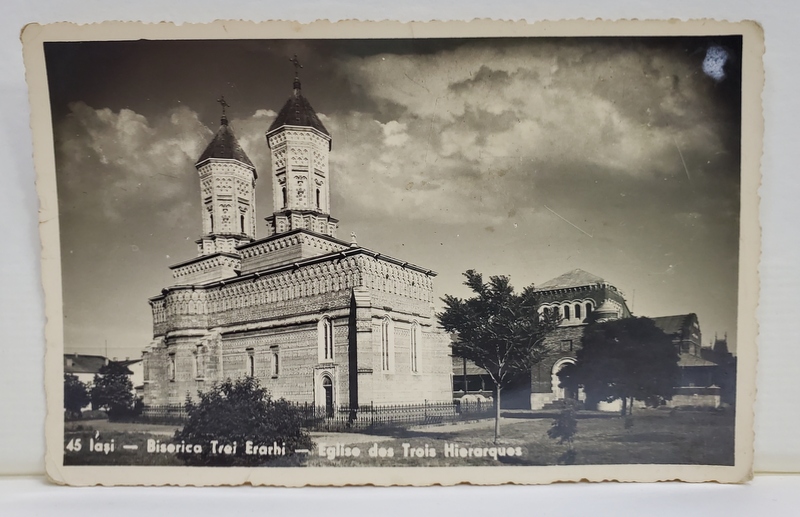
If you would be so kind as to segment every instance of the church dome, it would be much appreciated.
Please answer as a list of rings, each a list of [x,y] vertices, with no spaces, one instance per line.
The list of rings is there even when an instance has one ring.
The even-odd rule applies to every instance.
[[[311,127],[321,132],[326,136],[330,136],[329,132],[324,126],[308,100],[301,94],[300,81],[296,78],[294,82],[294,93],[286,102],[274,121],[269,128],[268,133],[286,125],[291,126],[300,126]]]
[[[197,162],[198,165],[203,162],[212,158],[236,160],[244,164],[253,169],[255,175],[255,167],[238,142],[233,132],[228,124],[227,118],[223,117],[219,129],[200,157]]]

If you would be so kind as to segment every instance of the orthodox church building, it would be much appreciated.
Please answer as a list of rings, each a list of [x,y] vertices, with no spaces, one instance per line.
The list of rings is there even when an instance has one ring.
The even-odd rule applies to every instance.
[[[330,408],[452,400],[449,337],[437,328],[433,306],[433,280],[435,271],[358,246],[353,233],[349,242],[337,239],[338,220],[331,216],[330,189],[333,176],[328,163],[333,139],[301,91],[300,80],[295,76],[293,92],[265,134],[270,153],[274,213],[266,218],[267,237],[256,238],[256,168],[238,143],[226,117],[224,99],[221,126],[196,163],[201,189],[199,217],[203,231],[197,241],[197,256],[171,266],[174,282],[149,300],[153,316],[153,340],[143,353],[145,405],[176,404],[224,379],[255,376],[273,397]]]

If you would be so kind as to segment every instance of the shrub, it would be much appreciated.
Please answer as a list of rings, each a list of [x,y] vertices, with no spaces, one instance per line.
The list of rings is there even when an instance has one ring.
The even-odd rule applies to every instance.
[[[202,453],[181,453],[177,456],[188,465],[219,466],[253,466],[293,456],[296,449],[312,449],[313,443],[308,433],[303,427],[303,414],[283,399],[273,400],[266,389],[260,386],[259,382],[250,376],[235,381],[227,380],[198,395],[200,400],[196,403],[187,399],[186,410],[188,418],[183,428],[175,433],[175,443],[198,444],[202,446]],[[247,455],[245,446],[248,441],[255,447],[278,445],[286,454]],[[217,441],[217,449],[226,445],[236,445],[236,452],[229,454],[214,454],[211,441]]]
[[[629,415],[625,417],[624,422],[624,428],[627,429],[631,429],[634,425],[634,421],[632,416]]]
[[[567,449],[559,458],[559,462],[568,465],[574,464],[576,459],[577,454],[573,447],[573,443],[574,437],[577,432],[577,421],[575,407],[574,403],[568,403],[566,408],[562,410],[554,420],[547,432],[549,438],[559,440],[560,444],[567,444]]]
[[[87,420],[92,420],[99,419],[106,420],[108,419],[108,415],[105,411],[99,410],[88,410],[82,412],[82,419]]]

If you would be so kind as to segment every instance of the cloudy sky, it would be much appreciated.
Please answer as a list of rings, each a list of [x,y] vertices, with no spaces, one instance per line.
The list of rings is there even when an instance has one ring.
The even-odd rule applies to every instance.
[[[219,94],[226,96],[232,128],[259,171],[258,218],[271,214],[270,159],[264,133],[291,92],[293,70],[289,57],[299,55],[303,91],[332,135],[332,213],[340,219],[340,237],[356,232],[360,245],[439,271],[435,295],[467,295],[460,274],[467,269],[510,275],[515,286],[540,283],[577,267],[603,277],[622,290],[636,315],[656,316],[697,312],[706,343],[726,331],[735,350],[739,207],[740,67],[739,38],[663,38],[655,39],[587,39],[331,41],[212,41],[56,43],[46,47],[56,149],[64,286],[65,350],[102,354],[107,341],[110,356],[137,356],[151,338],[151,316],[147,299],[172,282],[168,266],[194,257],[201,226],[199,182],[193,165],[219,125]]]

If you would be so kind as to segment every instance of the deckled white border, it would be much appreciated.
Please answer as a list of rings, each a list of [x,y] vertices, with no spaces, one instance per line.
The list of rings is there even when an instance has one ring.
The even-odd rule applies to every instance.
[[[44,26],[28,25],[23,32],[24,55],[31,102],[35,168],[40,202],[40,235],[42,242],[42,282],[45,289],[47,354],[45,360],[48,415],[46,421],[46,471],[55,483],[79,485],[233,485],[244,484],[290,486],[319,485],[397,485],[539,483],[562,481],[663,481],[667,480],[741,482],[752,478],[753,446],[753,406],[755,387],[757,322],[755,317],[759,290],[757,267],[760,255],[760,228],[758,222],[759,167],[763,135],[763,121],[760,96],[763,86],[763,35],[759,26],[753,22],[732,23],[707,20],[689,21],[619,21],[501,22],[478,20],[470,22],[436,22],[416,23],[343,21],[335,23],[320,21],[305,25],[292,22],[267,22],[219,21],[212,24],[189,24],[185,25],[112,22],[81,26],[63,23]],[[225,468],[116,466],[112,467],[63,466],[63,330],[59,232],[53,137],[43,49],[44,41],[74,41],[156,39],[246,39],[487,37],[554,36],[665,36],[743,34],[741,227],[740,232],[737,405],[734,467],[671,465],[600,465],[525,467],[403,467]]]

